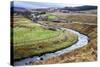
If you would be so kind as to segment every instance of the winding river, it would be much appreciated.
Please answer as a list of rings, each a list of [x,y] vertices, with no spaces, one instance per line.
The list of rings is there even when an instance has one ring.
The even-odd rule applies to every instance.
[[[44,60],[46,60],[50,58],[62,55],[62,54],[70,52],[78,48],[80,48],[88,44],[88,42],[89,38],[85,35],[71,29],[61,28],[63,29],[73,33],[77,35],[78,37],[78,41],[76,43],[69,47],[55,52],[53,53],[48,53],[41,56],[35,56],[31,58],[27,58],[19,61],[14,62],[15,67],[17,64],[18,66],[21,65],[29,64],[30,62],[34,62]]]

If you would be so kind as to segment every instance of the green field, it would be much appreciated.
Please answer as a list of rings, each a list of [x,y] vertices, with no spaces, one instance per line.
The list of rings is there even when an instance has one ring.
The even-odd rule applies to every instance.
[[[30,41],[34,41],[46,39],[53,37],[55,37],[55,36],[60,34],[62,32],[60,31],[56,31],[46,30],[42,28],[37,26],[38,27],[35,27],[32,29],[22,27],[18,27],[14,28],[14,36],[15,34],[14,39],[14,43],[19,43],[24,42],[28,41],[26,42]],[[44,36],[44,34],[45,34],[45,35]]]
[[[49,20],[52,19],[56,19],[57,17],[57,16],[50,14],[47,15]]]
[[[62,49],[71,45],[77,41],[77,36],[74,34],[70,32],[64,31],[63,30],[57,31],[49,30],[44,28],[40,25],[36,23],[34,23],[31,21],[23,17],[17,18],[19,17],[14,17],[13,28],[12,27],[13,31],[13,38],[14,54],[14,60],[22,59],[23,58],[32,56],[39,55],[49,52],[52,52]]]

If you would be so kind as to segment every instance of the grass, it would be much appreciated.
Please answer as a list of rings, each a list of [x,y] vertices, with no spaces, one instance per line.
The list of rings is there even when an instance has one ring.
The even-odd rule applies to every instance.
[[[86,23],[84,22],[89,23],[97,23],[97,16],[92,14],[83,14],[85,13],[82,14],[78,13],[80,14],[76,13],[52,13],[52,15],[54,15],[63,19],[70,20],[72,21]]]
[[[58,18],[54,15],[48,15],[48,19],[53,19]]]
[[[53,20],[59,18],[57,16],[49,13],[48,13],[43,16],[47,16],[47,20]]]
[[[14,60],[16,60],[32,56],[39,55],[49,52],[53,52],[67,47],[71,45],[77,41],[77,36],[74,34],[70,32],[63,32],[62,30],[58,31],[54,31],[46,29],[44,29],[41,25],[34,23],[31,21],[23,17],[20,18],[16,17],[18,18],[14,18],[13,26],[14,24],[13,31],[13,37],[14,53]]]
[[[58,31],[60,32],[57,31],[58,32],[48,30],[45,30],[41,28],[37,27],[38,28],[35,27],[32,29],[20,27],[16,27],[15,29],[14,27],[14,36],[15,34],[14,39],[14,43],[18,43],[27,41],[31,41],[29,40],[34,41],[44,39],[45,39],[56,36],[57,35],[62,31]],[[44,36],[44,34],[45,34],[45,35]]]
[[[90,25],[86,24],[72,23],[52,23],[54,22],[50,23],[51,25],[62,26],[62,27],[72,29],[80,32],[81,33],[82,33],[88,36],[89,37],[89,41],[88,45],[85,46],[81,48],[75,50],[69,53],[66,53],[60,56],[48,59],[48,60],[37,62],[32,62],[32,64],[50,64],[63,63],[78,62],[86,62],[97,61],[97,25]],[[62,18],[66,18],[66,19],[75,21],[79,21],[83,23],[86,23],[84,22],[89,23],[97,23],[97,16],[91,16],[91,14],[88,15],[88,14],[83,15],[85,14],[74,14],[70,13],[72,14],[67,14],[63,13],[62,16],[60,13],[56,14],[58,13],[53,14],[56,15]]]

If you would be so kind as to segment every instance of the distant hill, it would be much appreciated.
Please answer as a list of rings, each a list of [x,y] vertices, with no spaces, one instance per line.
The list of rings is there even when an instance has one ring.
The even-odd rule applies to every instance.
[[[82,11],[89,10],[93,10],[97,9],[97,6],[90,6],[86,5],[84,6],[72,7],[66,7],[60,8],[58,9],[63,10],[76,11]],[[23,7],[17,7],[11,6],[11,11],[18,11],[22,12],[27,11],[27,9]],[[41,9],[42,9],[42,8],[41,7]],[[45,7],[45,9],[46,9],[46,8]]]
[[[27,9],[20,7],[11,7],[11,11],[14,12],[12,11],[17,12],[23,12],[27,11]]]
[[[86,5],[84,6],[72,7],[67,7],[61,8],[61,10],[65,10],[74,11],[81,11],[88,10],[92,10],[97,9],[97,6],[92,6]]]

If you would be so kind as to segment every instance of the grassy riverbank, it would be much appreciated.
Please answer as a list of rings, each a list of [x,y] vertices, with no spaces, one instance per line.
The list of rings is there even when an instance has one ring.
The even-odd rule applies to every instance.
[[[34,23],[31,21],[23,17],[17,18],[19,17],[14,17],[13,28],[13,45],[11,46],[14,46],[14,60],[16,60],[32,56],[39,55],[49,52],[53,52],[69,46],[76,42],[77,40],[77,36],[74,34],[70,32],[61,30],[59,31],[55,31],[43,28],[41,25]]]

